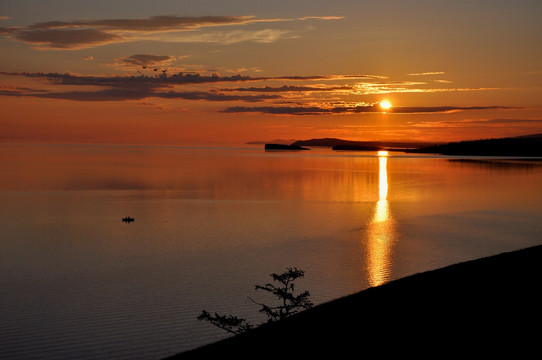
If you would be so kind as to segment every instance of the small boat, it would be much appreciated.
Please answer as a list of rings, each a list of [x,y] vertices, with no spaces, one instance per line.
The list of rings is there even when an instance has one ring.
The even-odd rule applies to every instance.
[[[124,217],[122,220],[123,222],[130,223],[134,221],[134,218],[127,216],[129,217]]]

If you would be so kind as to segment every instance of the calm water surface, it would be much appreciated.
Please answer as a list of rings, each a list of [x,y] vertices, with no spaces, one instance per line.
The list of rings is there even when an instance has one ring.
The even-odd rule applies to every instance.
[[[158,359],[226,337],[227,333],[195,319],[202,309],[241,316],[258,323],[257,308],[246,296],[265,302],[273,301],[254,291],[254,285],[269,281],[268,274],[296,266],[307,273],[297,288],[310,290],[312,302],[322,303],[393,279],[463,261],[542,243],[542,162],[495,158],[489,159],[409,155],[396,152],[334,152],[326,148],[300,152],[264,152],[262,147],[212,148],[49,145],[22,145],[0,144],[0,359]],[[120,221],[125,215],[136,218],[130,225]]]

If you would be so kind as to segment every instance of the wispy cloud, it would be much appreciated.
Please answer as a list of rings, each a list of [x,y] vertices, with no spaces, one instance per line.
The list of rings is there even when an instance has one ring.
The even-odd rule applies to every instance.
[[[398,114],[433,113],[445,113],[472,110],[507,109],[512,109],[511,107],[493,106],[471,106],[467,107],[453,106],[421,107],[395,107],[391,109],[383,110],[377,102],[373,104],[361,105],[356,104],[337,106],[283,106],[261,107],[230,107],[224,110],[225,113],[254,113],[269,114],[292,115],[314,115],[337,114],[381,113],[384,112]]]
[[[116,59],[118,64],[122,66],[142,66],[140,67],[146,66],[167,65],[171,63],[175,60],[175,57],[167,55],[140,54],[132,55]]]
[[[191,43],[202,43],[226,45],[244,42],[271,43],[283,39],[290,39],[299,38],[300,35],[290,30],[276,29],[262,29],[258,30],[234,30],[224,31],[202,32],[178,32],[164,35],[164,33],[154,37],[148,37],[148,39],[168,42]]]
[[[344,17],[342,16],[304,16],[306,17],[301,17],[297,19],[299,20],[337,20],[344,19]]]
[[[450,129],[451,128],[477,128],[490,126],[493,128],[505,128],[510,129],[514,128],[523,129],[521,128],[527,129],[527,132],[539,131],[539,127],[542,123],[542,119],[538,118],[530,119],[523,119],[513,118],[509,119],[505,118],[485,119],[480,119],[445,120],[433,121],[421,121],[409,123],[408,126],[414,128]]]
[[[380,76],[374,75],[324,75],[294,76],[288,75],[271,77],[267,76],[256,77],[246,76],[238,74],[230,76],[221,76],[216,74],[206,75],[198,73],[184,73],[182,72],[165,76],[149,76],[145,75],[133,76],[105,76],[79,75],[67,73],[46,73],[40,72],[36,73],[24,72],[0,72],[1,75],[27,77],[61,85],[84,85],[105,86],[120,87],[145,85],[158,87],[162,86],[213,83],[244,82],[274,80],[307,81],[329,81],[351,79],[355,80],[360,79],[380,78]]]
[[[56,21],[42,22],[23,27],[0,27],[0,35],[15,40],[24,42],[33,45],[39,49],[73,50],[92,47],[119,42],[126,42],[139,40],[147,38],[153,34],[162,33],[170,33],[166,39],[170,41],[191,42],[213,42],[232,43],[244,41],[271,42],[281,38],[290,38],[298,36],[286,30],[274,29],[255,30],[251,31],[243,30],[224,32],[186,34],[186,32],[210,27],[242,25],[253,23],[268,23],[288,21],[292,21],[296,19],[264,19],[253,16],[207,16],[193,17],[171,16],[154,16],[140,19],[89,19],[69,21]],[[340,17],[302,17],[302,21],[310,18],[328,20],[340,19]],[[162,39],[155,36],[154,39]]]
[[[338,93],[341,92],[357,95],[370,95],[400,93],[427,93],[450,92],[485,91],[492,90],[499,90],[499,88],[442,88],[422,87],[428,83],[423,82],[357,82],[353,84],[343,85],[306,85],[302,86],[292,85],[285,85],[277,87],[272,87],[268,86],[262,87],[234,88],[222,89],[223,91],[264,92],[332,92]]]
[[[4,76],[29,78],[46,85],[45,89],[4,87],[0,89],[0,96],[21,96],[79,101],[124,101],[154,98],[177,100],[220,102],[237,102],[235,105],[222,109],[223,113],[254,113],[280,115],[335,115],[373,113],[403,114],[448,113],[463,111],[517,109],[512,107],[496,106],[395,106],[390,109],[383,110],[377,102],[367,102],[367,95],[398,92],[413,92],[468,91],[489,90],[489,88],[425,88],[426,82],[396,81],[381,81],[387,77],[378,75],[319,75],[307,76],[287,75],[270,77],[237,75],[227,76],[215,74],[185,73],[181,72],[172,74],[161,73],[155,76],[144,75],[104,76],[79,75],[67,73],[26,73],[0,72]],[[116,59],[120,62],[140,67],[150,63],[161,64],[172,61],[172,57],[167,55],[138,54]],[[234,83],[249,83],[264,84],[269,82],[285,84],[276,86],[230,86]],[[260,106],[244,106],[257,101]]]
[[[67,73],[33,73],[21,72],[17,73],[9,72],[0,72],[1,75],[26,77],[58,85],[102,86],[111,87],[142,87],[142,86],[155,88],[172,86],[176,85],[199,84],[227,82],[252,81],[257,80],[262,78],[253,78],[249,76],[236,75],[230,76],[208,75],[203,75],[196,73],[179,73],[171,75],[151,76],[144,75],[134,76],[105,76],[79,75]]]
[[[345,91],[349,91],[353,90],[353,86],[349,85],[285,85],[280,86],[276,87],[267,86],[263,87],[248,87],[230,88],[226,88],[220,89],[221,91],[232,92],[254,92],[259,93],[263,92],[272,93],[303,92],[324,92]]]
[[[420,76],[437,75],[441,75],[445,74],[444,72],[440,71],[431,71],[433,72],[428,72],[414,73],[410,73],[406,75],[415,76]]]
[[[79,49],[119,42],[124,40],[122,37],[113,33],[96,29],[32,29],[6,28],[0,28],[0,33],[6,37],[24,42],[30,44],[35,45],[40,49]]]
[[[226,94],[215,91],[186,91],[160,90],[148,87],[134,88],[114,88],[102,89],[94,91],[48,91],[40,89],[26,88],[8,88],[4,87],[0,89],[0,96],[10,96],[21,97],[26,96],[38,98],[58,99],[88,102],[93,102],[95,101],[104,102],[138,100],[153,98],[188,100],[197,100],[217,102],[237,101],[246,102],[257,102],[265,100],[278,99],[280,95],[238,95]]]

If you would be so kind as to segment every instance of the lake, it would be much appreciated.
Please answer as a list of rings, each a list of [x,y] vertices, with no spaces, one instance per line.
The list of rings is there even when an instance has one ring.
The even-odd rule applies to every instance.
[[[306,272],[295,289],[310,291],[312,303],[318,304],[398,278],[460,262],[542,243],[542,163],[539,159],[482,158],[408,154],[400,152],[354,152],[317,148],[298,152],[264,151],[263,145],[242,145],[234,147],[175,147],[143,146],[0,144],[0,359],[159,359],[229,336],[226,332],[196,319],[202,310],[237,315],[258,324],[258,307],[247,298],[273,303],[253,286],[271,281],[270,275],[294,266]],[[121,222],[126,215],[136,219],[131,223]]]

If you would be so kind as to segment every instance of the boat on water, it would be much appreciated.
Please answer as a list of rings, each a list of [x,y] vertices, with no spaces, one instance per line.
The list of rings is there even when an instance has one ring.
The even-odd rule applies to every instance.
[[[135,219],[131,217],[127,216],[129,217],[125,217],[121,220],[124,222],[129,223],[134,222]]]

